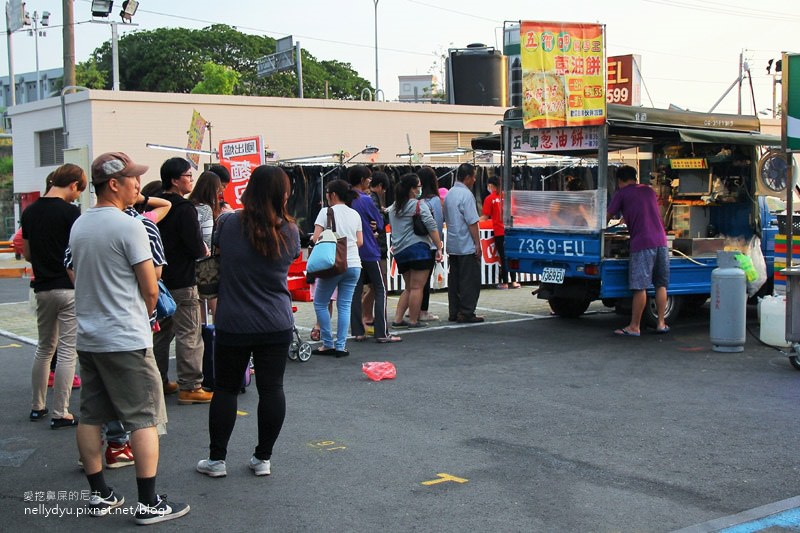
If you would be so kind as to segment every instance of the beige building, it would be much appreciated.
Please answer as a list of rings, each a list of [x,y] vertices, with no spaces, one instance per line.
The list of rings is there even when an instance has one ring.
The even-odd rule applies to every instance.
[[[371,162],[396,164],[407,163],[409,150],[415,155],[414,162],[444,164],[471,160],[470,156],[438,158],[421,155],[426,152],[451,150],[457,147],[469,147],[472,136],[500,132],[496,122],[502,118],[504,108],[405,103],[207,95],[200,95],[90,90],[68,95],[63,100],[56,98],[15,106],[8,113],[12,121],[14,169],[14,189],[16,193],[43,191],[45,176],[63,162],[74,162],[86,168],[94,156],[107,151],[125,151],[136,161],[151,166],[143,181],[159,179],[158,169],[165,159],[185,154],[148,148],[147,144],[186,147],[192,114],[195,109],[212,125],[203,142],[203,149],[216,148],[220,140],[262,135],[266,146],[282,160],[342,152],[357,154],[369,144],[381,150],[375,156],[361,155],[353,159],[352,164]],[[335,157],[316,164],[337,163]],[[210,156],[201,156],[201,163],[210,162]]]

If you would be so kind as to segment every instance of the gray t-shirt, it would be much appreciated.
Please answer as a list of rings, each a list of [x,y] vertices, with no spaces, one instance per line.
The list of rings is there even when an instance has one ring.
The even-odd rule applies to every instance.
[[[132,266],[152,259],[148,236],[143,224],[114,207],[91,208],[75,221],[71,231],[69,243],[72,252],[75,281],[76,314],[78,324],[76,349],[91,352],[115,352],[137,350],[152,347],[152,334],[145,304]]]
[[[398,214],[393,203],[388,210],[389,214],[391,231],[391,243],[392,253],[395,255],[399,252],[417,243],[423,243],[432,248],[432,241],[429,236],[422,236],[416,235],[413,231],[413,217],[416,212],[417,199],[409,199]],[[425,200],[420,200],[420,216],[428,231],[438,231],[437,223],[431,211],[430,205]]]

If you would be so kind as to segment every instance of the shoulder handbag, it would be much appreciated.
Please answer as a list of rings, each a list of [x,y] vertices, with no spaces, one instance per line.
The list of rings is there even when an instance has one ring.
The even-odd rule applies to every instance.
[[[337,235],[336,230],[336,224],[332,208],[328,206],[326,229],[322,231],[309,256],[307,263],[307,272],[318,278],[327,279],[342,274],[347,268],[347,237]]]
[[[204,299],[211,299],[217,297],[219,289],[220,271],[220,258],[217,246],[214,239],[214,230],[221,230],[223,220],[221,216],[216,227],[212,232],[212,241],[210,255],[196,261],[196,276],[198,292],[199,296]]]
[[[412,217],[413,229],[414,234],[421,236],[428,236],[429,232],[421,217],[420,212],[420,202],[418,199],[417,201],[415,213]]]
[[[156,306],[156,319],[160,321],[173,315],[177,309],[177,305],[163,281],[159,279],[158,284],[159,291]]]

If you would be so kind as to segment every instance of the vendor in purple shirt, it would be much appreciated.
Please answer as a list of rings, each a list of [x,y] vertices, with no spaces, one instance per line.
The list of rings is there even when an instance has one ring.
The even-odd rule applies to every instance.
[[[630,166],[622,166],[616,171],[618,189],[608,208],[609,219],[621,213],[630,234],[629,288],[633,292],[631,320],[626,327],[614,331],[615,335],[639,337],[641,332],[640,327],[641,317],[647,302],[646,291],[652,284],[655,288],[655,297],[658,315],[656,333],[667,333],[670,329],[665,323],[665,314],[667,299],[667,287],[669,283],[669,255],[665,230],[660,214],[656,194],[651,187],[637,183],[637,170]]]

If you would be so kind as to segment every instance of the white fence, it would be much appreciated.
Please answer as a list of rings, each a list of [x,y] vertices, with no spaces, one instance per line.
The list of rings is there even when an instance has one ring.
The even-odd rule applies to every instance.
[[[493,229],[480,227],[479,232],[482,250],[481,265],[481,286],[491,286],[499,283],[499,271],[500,259],[494,244]],[[392,292],[401,292],[405,287],[401,276],[398,271],[390,249],[388,254],[386,267],[387,275],[387,291]],[[537,280],[538,276],[531,274],[521,274],[517,273],[517,282],[532,282]],[[442,288],[447,288],[447,276],[449,271],[447,254],[444,254],[443,264],[444,268],[444,276]],[[447,231],[445,226],[443,233],[443,239],[446,244],[446,237]],[[391,234],[387,232],[387,239],[391,244]],[[435,279],[431,279],[431,287],[434,288]]]

